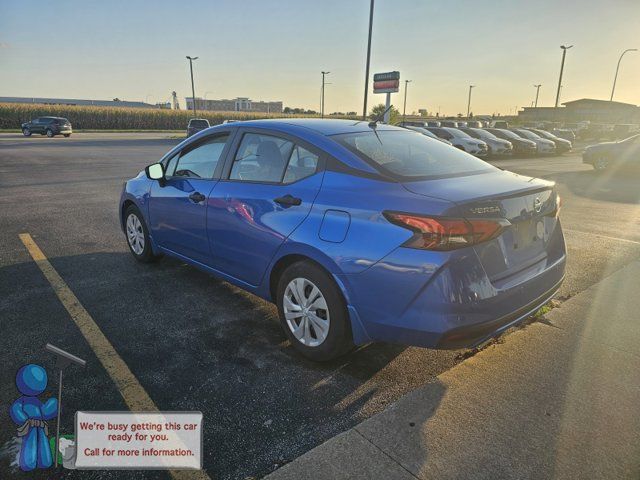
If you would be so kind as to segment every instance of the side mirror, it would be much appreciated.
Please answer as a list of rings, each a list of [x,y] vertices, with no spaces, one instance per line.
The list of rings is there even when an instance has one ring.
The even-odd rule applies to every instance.
[[[162,164],[158,163],[150,165],[145,168],[145,172],[148,178],[152,180],[159,180],[159,181],[164,179],[164,172]]]

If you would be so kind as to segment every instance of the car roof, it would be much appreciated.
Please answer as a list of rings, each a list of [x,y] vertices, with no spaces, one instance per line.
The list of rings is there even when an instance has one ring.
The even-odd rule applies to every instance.
[[[300,127],[308,129],[322,135],[328,136],[340,134],[361,132],[372,130],[369,126],[369,121],[355,120],[327,119],[307,118],[288,118],[284,119],[269,119],[234,122],[234,126],[271,128],[285,131],[289,130],[293,127]],[[405,130],[404,128],[378,123],[376,127],[378,131],[383,130],[397,130],[401,131]]]

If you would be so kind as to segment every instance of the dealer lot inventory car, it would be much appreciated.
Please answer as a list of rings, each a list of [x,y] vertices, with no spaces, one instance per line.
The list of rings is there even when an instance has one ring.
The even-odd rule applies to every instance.
[[[415,131],[429,137],[437,140],[448,145],[452,146],[452,143],[445,139],[439,137],[430,131],[426,128],[422,127],[410,126],[406,125],[408,126],[404,126],[404,128]]]
[[[572,143],[568,140],[559,137],[547,131],[539,129],[533,128],[527,128],[524,130],[528,130],[543,138],[551,141],[555,144],[556,148],[556,153],[560,153],[558,154],[569,152],[572,148]]]
[[[461,127],[460,130],[472,137],[485,142],[488,146],[488,154],[494,156],[513,155],[513,144],[507,140],[501,139],[489,132],[480,128]]]
[[[133,257],[147,263],[166,253],[277,304],[281,324],[294,348],[314,360],[328,360],[370,341],[388,341],[436,348],[455,348],[477,344],[527,317],[552,297],[563,281],[566,256],[559,216],[559,199],[553,182],[513,174],[427,137],[397,127],[344,120],[290,119],[249,121],[217,126],[188,138],[124,185],[119,206],[122,227]]]
[[[484,129],[499,138],[506,140],[512,143],[515,154],[527,156],[537,154],[537,146],[535,142],[525,139],[509,130],[498,128],[486,128]]]
[[[547,154],[552,154],[556,152],[556,146],[554,142],[550,140],[545,139],[534,133],[528,130],[520,128],[512,128],[511,131],[517,135],[523,138],[533,141],[536,145],[537,149],[537,153],[542,155]]]
[[[68,119],[60,117],[39,117],[22,124],[21,127],[23,135],[28,137],[35,133],[52,137],[62,134],[65,137],[69,137],[72,133],[72,126]]]
[[[439,137],[449,141],[456,147],[466,152],[476,156],[483,157],[488,154],[488,146],[484,141],[473,138],[457,128],[445,127],[425,127],[430,131]]]
[[[617,170],[640,169],[640,134],[615,142],[605,142],[585,147],[583,154],[583,163],[589,164],[593,166],[595,170],[601,171],[606,170]]]

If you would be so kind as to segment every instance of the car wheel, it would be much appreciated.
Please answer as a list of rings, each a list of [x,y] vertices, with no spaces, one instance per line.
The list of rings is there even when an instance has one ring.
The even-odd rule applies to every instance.
[[[28,128],[24,128],[23,127],[22,132],[25,137],[27,137],[31,136],[31,132]]]
[[[47,129],[46,132],[46,136],[50,138],[54,137],[54,134],[52,130],[51,129]]]
[[[129,248],[134,257],[140,262],[147,263],[157,260],[160,256],[154,255],[152,249],[147,227],[143,217],[139,210],[136,206],[132,205],[126,209],[124,217],[125,227],[125,231]]]
[[[287,336],[296,350],[309,359],[317,361],[328,361],[346,353],[353,348],[352,332],[345,301],[339,288],[329,274],[312,262],[304,261],[289,266],[282,274],[278,282],[277,293],[277,303],[280,320]]]
[[[604,157],[600,157],[595,160],[593,164],[595,170],[598,171],[603,171],[607,169],[609,165],[609,163],[608,159]]]
[[[63,136],[66,138],[70,137],[71,134],[64,134]]]

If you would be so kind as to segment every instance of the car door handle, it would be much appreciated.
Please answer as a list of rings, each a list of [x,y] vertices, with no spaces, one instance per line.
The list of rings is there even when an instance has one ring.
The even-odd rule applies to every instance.
[[[204,195],[199,192],[195,192],[189,195],[189,199],[195,203],[199,203],[203,202],[206,198]]]
[[[274,203],[275,202],[283,206],[297,206],[301,205],[302,201],[300,198],[294,197],[288,194],[274,199]]]

